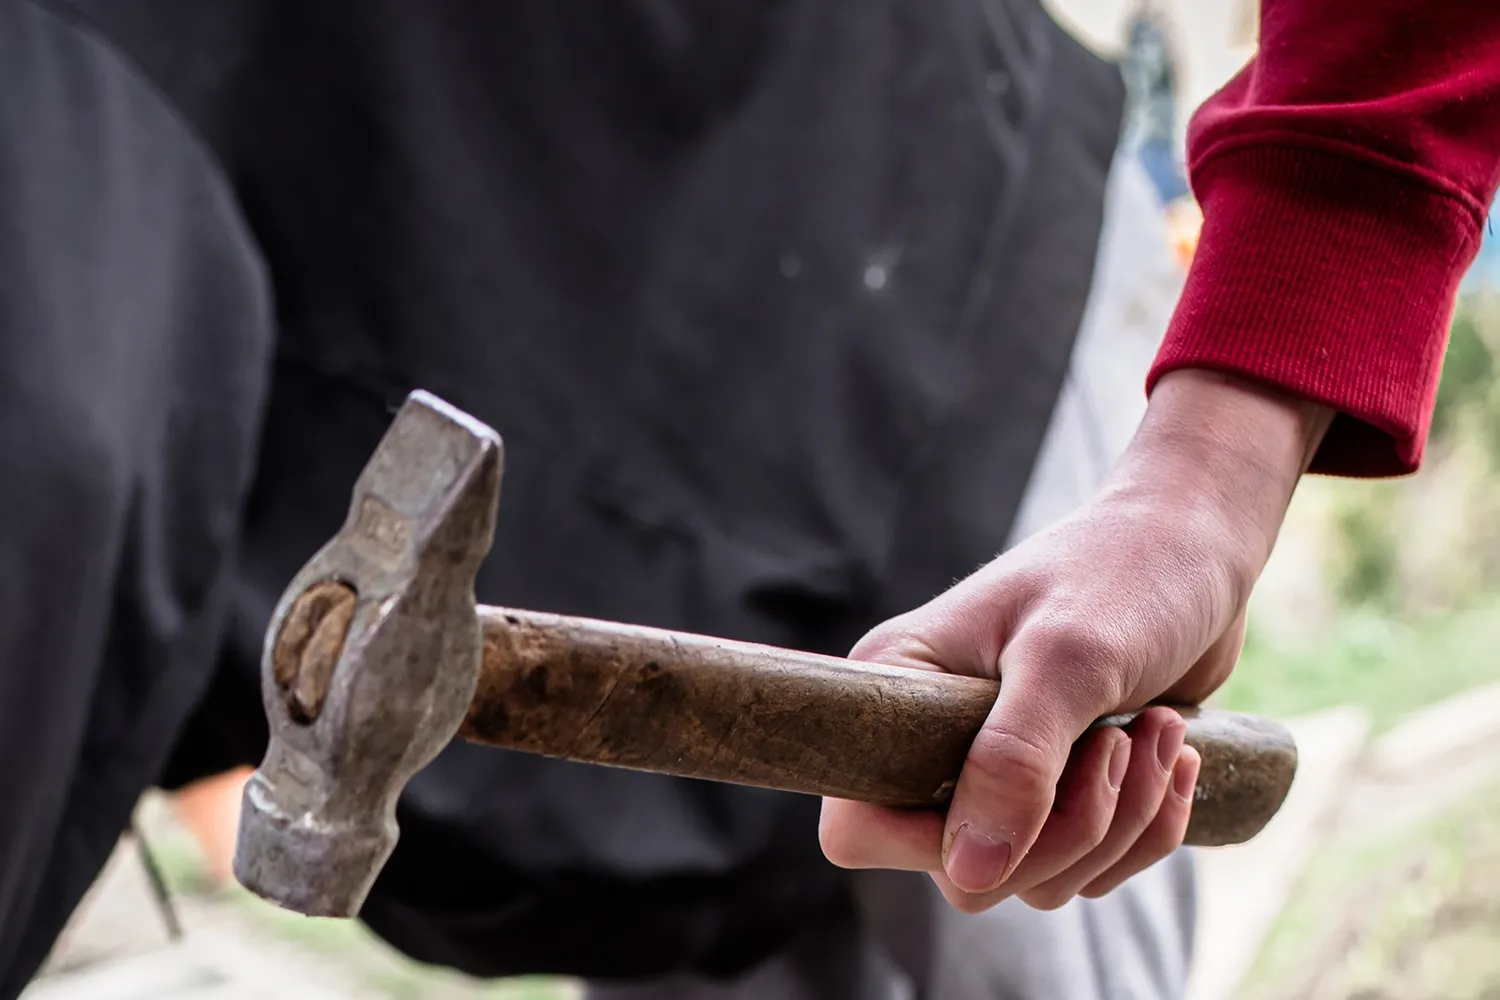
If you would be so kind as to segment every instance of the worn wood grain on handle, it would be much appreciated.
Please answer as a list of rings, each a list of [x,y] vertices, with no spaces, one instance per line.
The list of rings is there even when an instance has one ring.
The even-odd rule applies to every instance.
[[[622,624],[482,606],[484,653],[478,688],[460,735],[478,743],[577,761],[907,807],[941,807],[949,800],[970,744],[987,716],[999,689],[995,681],[886,666]],[[1286,729],[1265,719],[1210,709],[1180,708],[1188,727],[1187,740],[1204,758],[1187,843],[1203,847],[1242,843],[1257,834],[1282,805],[1296,769],[1296,748]],[[1100,724],[1124,724],[1129,715],[1103,719]]]

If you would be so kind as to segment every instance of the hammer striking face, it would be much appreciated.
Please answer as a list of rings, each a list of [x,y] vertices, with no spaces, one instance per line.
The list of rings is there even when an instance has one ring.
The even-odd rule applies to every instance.
[[[474,695],[481,654],[481,630],[475,611],[474,576],[492,544],[502,469],[502,444],[496,432],[425,392],[411,394],[355,485],[348,516],[340,532],[311,559],[289,585],[273,616],[263,656],[263,694],[271,738],[264,761],[246,787],[234,869],[237,880],[259,895],[305,915],[355,916],[397,841],[396,803],[403,786],[455,736]]]

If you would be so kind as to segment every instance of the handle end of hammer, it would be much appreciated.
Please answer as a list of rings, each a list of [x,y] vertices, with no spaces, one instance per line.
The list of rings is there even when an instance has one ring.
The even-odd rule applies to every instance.
[[[1198,751],[1202,760],[1185,845],[1215,848],[1243,844],[1258,835],[1282,807],[1293,783],[1298,763],[1297,747],[1289,731],[1279,723],[1259,717],[1208,708],[1178,709],[1187,724],[1186,743]]]

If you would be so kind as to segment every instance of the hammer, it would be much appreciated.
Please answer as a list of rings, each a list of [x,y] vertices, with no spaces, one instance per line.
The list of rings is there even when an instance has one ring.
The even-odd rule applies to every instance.
[[[354,917],[397,842],[396,804],[403,787],[456,735],[477,743],[577,761],[912,808],[941,808],[949,801],[965,757],[1000,691],[993,680],[881,665],[626,624],[475,605],[475,575],[492,544],[502,471],[502,443],[494,430],[425,391],[410,394],[355,484],[344,527],[292,578],[269,623],[262,660],[263,700],[271,734],[263,763],[246,784],[233,872],[243,885],[269,901],[310,916]],[[1186,843],[1205,847],[1240,843],[1256,835],[1281,806],[1296,770],[1296,747],[1283,726],[1251,716],[1185,705],[1186,741],[1203,757]],[[1096,725],[1125,725],[1133,715],[1101,718]]]

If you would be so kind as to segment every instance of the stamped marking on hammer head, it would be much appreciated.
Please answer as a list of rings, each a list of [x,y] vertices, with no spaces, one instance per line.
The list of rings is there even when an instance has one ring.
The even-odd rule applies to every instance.
[[[266,758],[246,786],[235,863],[236,879],[262,897],[307,915],[355,916],[398,839],[394,811],[401,788],[455,736],[474,694],[481,653],[480,627],[475,614],[474,576],[492,544],[502,469],[502,443],[494,430],[424,391],[411,393],[355,484],[344,527],[294,577],[273,615],[263,656],[263,699],[271,729]]]

